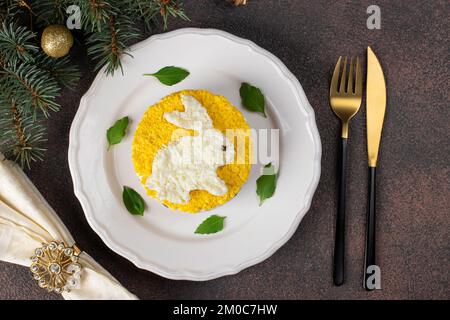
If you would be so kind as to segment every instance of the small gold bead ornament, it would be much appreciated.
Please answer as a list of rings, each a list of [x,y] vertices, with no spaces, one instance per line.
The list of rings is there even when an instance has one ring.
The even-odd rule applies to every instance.
[[[34,278],[40,287],[46,289],[50,292],[55,291],[53,292],[61,293],[65,291],[68,292],[72,289],[77,287],[79,283],[82,267],[78,262],[78,256],[80,251],[75,245],[71,247],[67,247],[64,243],[50,242],[35,250],[35,255],[31,257],[31,264],[30,269]]]
[[[227,0],[236,6],[245,5],[247,4],[247,0]]]
[[[41,37],[41,47],[46,54],[51,57],[55,58],[59,58],[67,55],[69,51],[73,44],[73,37],[70,31],[66,26],[60,25],[48,25],[44,30]]]

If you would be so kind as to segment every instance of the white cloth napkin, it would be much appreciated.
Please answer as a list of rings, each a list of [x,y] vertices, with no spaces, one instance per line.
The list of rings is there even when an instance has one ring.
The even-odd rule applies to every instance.
[[[29,267],[31,263],[30,257],[34,255],[35,249],[41,247],[43,243],[48,243],[52,241],[63,242],[68,246],[72,246],[75,242],[70,233],[54,211],[20,168],[11,161],[6,160],[0,152],[0,260]],[[128,291],[110,274],[85,252],[81,252],[78,260],[82,267],[82,272],[79,286],[68,292],[61,293],[65,299],[138,299]],[[30,281],[35,281],[32,276],[30,271]]]

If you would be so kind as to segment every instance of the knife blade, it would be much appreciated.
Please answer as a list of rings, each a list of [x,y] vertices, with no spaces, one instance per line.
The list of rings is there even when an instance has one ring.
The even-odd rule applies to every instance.
[[[379,61],[372,49],[368,46],[367,53],[367,71],[366,94],[366,111],[367,133],[368,158],[369,172],[369,182],[366,230],[366,244],[365,249],[363,286],[368,290],[372,290],[377,288],[381,288],[379,283],[380,275],[373,274],[379,270],[376,265],[375,253],[376,209],[376,169],[383,125],[386,108],[386,87],[384,75]]]
[[[367,132],[368,162],[370,167],[376,167],[384,119],[386,107],[386,86],[383,71],[378,59],[371,48],[369,46],[367,52],[367,72],[366,95],[366,110]]]

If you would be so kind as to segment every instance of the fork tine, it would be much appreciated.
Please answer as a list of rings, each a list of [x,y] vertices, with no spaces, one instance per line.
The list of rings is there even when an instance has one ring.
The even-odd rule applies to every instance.
[[[330,94],[338,92],[338,84],[340,67],[341,63],[341,59],[342,57],[340,56],[335,67],[332,78],[330,88]]]
[[[356,81],[355,90],[355,94],[359,96],[362,96],[362,72],[361,67],[358,56],[356,59]]]
[[[347,61],[347,57],[345,57],[344,62],[343,70],[341,78],[340,87],[339,91],[340,93],[344,93],[345,91],[345,87],[346,77]]]
[[[354,64],[354,59],[355,58],[351,57],[350,62],[350,66],[348,78],[347,91],[345,92],[350,93],[354,93],[353,86],[353,82]]]

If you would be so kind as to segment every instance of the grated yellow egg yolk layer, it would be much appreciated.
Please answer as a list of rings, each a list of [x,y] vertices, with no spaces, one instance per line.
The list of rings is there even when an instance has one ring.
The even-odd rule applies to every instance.
[[[132,159],[135,170],[146,190],[148,195],[158,200],[169,208],[191,213],[208,210],[225,203],[236,195],[249,176],[251,168],[251,149],[250,128],[241,112],[228,101],[225,97],[213,94],[205,90],[184,90],[167,96],[146,111],[136,130],[132,145]],[[178,204],[159,200],[156,191],[150,189],[145,185],[152,172],[152,163],[158,151],[172,141],[172,134],[176,129],[178,138],[180,128],[170,123],[163,118],[164,113],[174,111],[184,111],[184,107],[181,101],[181,95],[191,95],[200,102],[207,111],[215,128],[227,135],[227,129],[243,129],[233,131],[233,136],[228,135],[229,141],[234,141],[235,151],[235,163],[223,165],[217,169],[217,175],[226,183],[228,191],[225,195],[215,196],[204,190],[191,190],[190,199],[187,203]],[[184,130],[185,135],[195,135],[194,130]],[[239,152],[245,149],[244,156]]]

